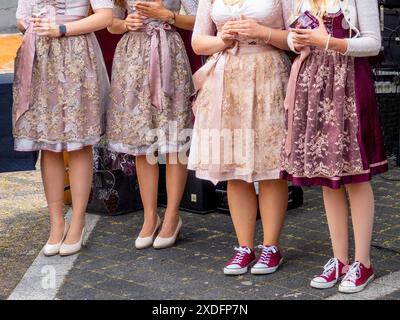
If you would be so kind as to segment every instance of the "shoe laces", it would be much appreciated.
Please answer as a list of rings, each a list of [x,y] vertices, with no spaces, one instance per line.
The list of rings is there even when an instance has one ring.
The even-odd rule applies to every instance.
[[[232,261],[232,264],[237,264],[241,265],[246,254],[251,254],[251,249],[247,247],[237,247],[234,249],[236,252],[236,253]]]
[[[353,283],[354,283],[360,278],[361,274],[361,263],[359,262],[355,262],[350,268],[348,272],[344,278],[343,281],[349,281]]]
[[[328,277],[333,273],[331,272],[336,271],[336,280],[339,276],[339,263],[338,259],[334,258],[332,258],[325,264],[324,269],[322,275],[326,277]]]
[[[270,260],[272,254],[277,252],[277,251],[276,247],[272,246],[266,246],[262,245],[258,247],[258,248],[262,250],[261,255],[259,261],[260,262],[266,264],[268,264]]]

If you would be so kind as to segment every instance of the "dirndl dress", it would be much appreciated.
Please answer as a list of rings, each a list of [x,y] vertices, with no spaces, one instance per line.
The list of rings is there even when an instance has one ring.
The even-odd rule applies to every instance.
[[[96,144],[105,130],[105,113],[109,86],[109,82],[102,54],[96,38],[93,33],[83,35],[58,38],[42,37],[34,34],[29,20],[32,15],[33,6],[41,2],[45,5],[47,12],[54,18],[57,24],[66,23],[84,18],[88,15],[90,4],[94,9],[107,8],[113,8],[113,1],[109,0],[37,0],[20,1],[16,18],[26,22],[28,28],[25,34],[23,43],[17,54],[15,65],[15,76],[13,90],[14,101],[13,112],[13,132],[15,140],[15,151],[29,151],[46,150],[56,152],[81,150],[79,149]]]
[[[286,144],[282,151],[282,177],[299,186],[324,186],[337,189],[345,185],[370,181],[373,176],[388,171],[388,166],[379,117],[372,73],[368,58],[355,58],[338,53],[314,48],[301,67],[296,86],[292,128],[292,135],[286,139]],[[349,38],[351,30],[343,25],[344,16],[341,11],[335,14],[328,14],[324,20],[328,30],[335,38]]]

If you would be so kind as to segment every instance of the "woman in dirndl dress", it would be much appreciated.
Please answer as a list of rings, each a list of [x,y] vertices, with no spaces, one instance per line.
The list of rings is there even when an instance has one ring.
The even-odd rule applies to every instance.
[[[186,154],[189,148],[192,123],[191,96],[194,92],[190,65],[184,44],[176,28],[192,30],[197,9],[197,0],[167,0],[145,1],[124,0],[116,2],[114,23],[109,29],[110,33],[124,34],[116,49],[112,73],[112,79],[107,118],[107,139],[111,150],[136,156],[136,168],[144,210],[144,223],[135,243],[136,249],[144,249],[152,246],[157,249],[167,248],[174,245],[182,226],[182,221],[179,215],[179,209],[187,178]],[[166,179],[168,203],[162,224],[157,211],[157,202],[159,171],[158,156],[166,156]],[[186,14],[181,14],[181,7],[185,10]]]
[[[44,189],[50,214],[51,230],[49,239],[42,252],[47,256],[76,254],[80,249],[85,232],[85,212],[91,188],[92,176],[92,145],[98,142],[104,131],[103,119],[109,85],[106,70],[100,49],[93,32],[104,28],[112,23],[113,0],[18,0],[17,24],[24,37],[23,43],[16,57],[15,69],[13,119],[15,144],[15,151],[41,151],[41,167]],[[73,211],[70,224],[63,218],[64,206],[63,200],[65,167],[62,152],[68,152]],[[89,16],[90,6],[95,14]]]
[[[286,181],[280,180],[280,152],[285,130],[285,118],[284,101],[290,66],[289,59],[283,50],[288,50],[286,26],[291,13],[290,1],[282,0],[200,0],[198,13],[192,42],[195,53],[212,56],[203,68],[194,75],[195,84],[199,92],[195,103],[196,117],[188,168],[196,171],[197,177],[214,182],[228,181],[228,196],[229,206],[239,245],[235,250],[233,258],[226,264],[223,272],[227,275],[238,275],[246,273],[251,268],[252,274],[267,274],[275,272],[283,262],[279,246],[280,235],[284,222],[288,201],[288,186]],[[256,261],[254,242],[258,202],[259,202],[264,234],[263,243],[259,246],[260,254]],[[259,182],[259,201],[255,189],[254,182]]]
[[[311,281],[311,286],[320,289],[332,287],[341,280],[339,291],[346,293],[353,293],[363,290],[374,277],[370,259],[370,253],[374,216],[374,196],[370,181],[374,175],[382,173],[388,170],[371,69],[368,58],[379,53],[381,45],[378,8],[376,0],[296,0],[296,14],[309,11],[320,18],[320,28],[313,30],[294,30],[291,34],[294,46],[302,54],[294,64],[290,80],[286,103],[289,111],[288,133],[282,156],[283,177],[300,186],[322,186],[325,207],[333,249],[334,257],[327,262],[322,273]],[[351,211],[355,242],[355,260],[350,264],[349,255],[348,217]]]

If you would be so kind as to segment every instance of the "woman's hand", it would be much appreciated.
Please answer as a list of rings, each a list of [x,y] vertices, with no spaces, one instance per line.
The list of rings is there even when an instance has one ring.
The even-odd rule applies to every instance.
[[[235,20],[226,22],[224,26],[226,30],[233,34],[236,34],[240,36],[252,39],[258,38],[259,39],[267,39],[269,34],[269,28],[262,25],[253,19],[247,18],[242,15],[240,20]]]
[[[139,1],[135,4],[135,8],[139,14],[148,18],[160,20],[166,22],[171,19],[175,17],[174,13],[166,8],[163,4],[162,0],[156,0],[149,2],[145,2]]]
[[[40,36],[45,36],[53,38],[57,38],[61,36],[60,31],[59,33],[59,28],[57,25],[50,23],[49,19],[41,18],[32,18],[32,20],[31,20],[34,24],[33,31]]]
[[[326,27],[322,19],[319,19],[320,24],[319,28],[311,30],[309,29],[292,29],[291,31],[293,32],[292,37],[295,48],[299,51],[303,48],[307,46],[320,48],[325,50],[329,35],[327,31]]]
[[[235,41],[238,34],[234,32],[231,32],[230,27],[225,24],[222,28],[220,33],[219,35],[226,45],[226,47],[230,47],[233,46],[234,42]]]
[[[139,29],[144,26],[143,20],[145,20],[147,18],[143,16],[136,12],[132,14],[129,14],[125,20],[124,21],[126,28],[129,31],[135,31]]]

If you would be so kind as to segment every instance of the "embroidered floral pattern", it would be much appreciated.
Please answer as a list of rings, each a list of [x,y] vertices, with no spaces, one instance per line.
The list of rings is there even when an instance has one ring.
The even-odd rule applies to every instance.
[[[38,150],[43,148],[55,151],[74,150],[96,143],[103,132],[102,119],[102,109],[104,92],[108,86],[105,69],[101,68],[99,50],[94,34],[89,35],[54,39],[38,36],[36,44],[36,54],[33,69],[30,109],[15,123],[14,131],[16,149],[24,151],[28,149]],[[15,78],[14,89],[14,101],[18,103],[20,79]],[[21,58],[18,54],[16,62],[17,69]]]
[[[236,55],[230,55],[226,64],[224,74],[224,85],[222,109],[222,129],[228,134],[232,134],[232,140],[225,140],[224,134],[221,140],[221,147],[217,150],[220,152],[219,175],[215,180],[240,179],[250,182],[267,179],[275,179],[279,178],[280,156],[281,146],[284,140],[285,113],[283,104],[285,96],[285,90],[288,79],[289,67],[289,62],[284,54],[277,50],[252,54]],[[216,116],[213,101],[214,82],[207,80],[196,101],[197,113],[194,135],[195,146],[192,146],[192,152],[190,160],[190,167],[198,172],[200,176],[206,175],[209,168],[214,164],[211,157],[216,156],[211,153],[209,157],[204,158],[213,142],[214,134],[204,135],[204,130],[211,129],[213,120]],[[239,134],[239,139],[235,139],[234,134]],[[231,153],[232,157],[228,156],[224,153]],[[202,141],[205,137],[209,141]]]
[[[177,133],[181,133],[186,129],[192,128],[192,117],[190,97],[194,91],[190,66],[183,42],[178,33],[167,31],[167,39],[170,52],[173,73],[171,77],[175,93],[170,97],[163,94],[161,110],[152,105],[149,82],[149,65],[151,50],[151,38],[146,32],[134,32],[125,34],[117,48],[113,68],[112,83],[107,114],[107,132],[110,148],[116,151],[137,155],[145,155],[152,146],[163,153],[180,151],[187,143],[187,135],[182,134],[174,139],[170,138],[172,124]],[[157,130],[164,139],[159,140],[152,134]]]
[[[292,153],[288,157],[283,150],[282,169],[296,177],[334,177],[352,174],[361,174],[364,170],[357,137],[358,127],[358,120],[355,99],[354,74],[354,58],[331,52],[326,53],[321,50],[315,49],[303,66],[299,76],[294,114],[293,140]]]

